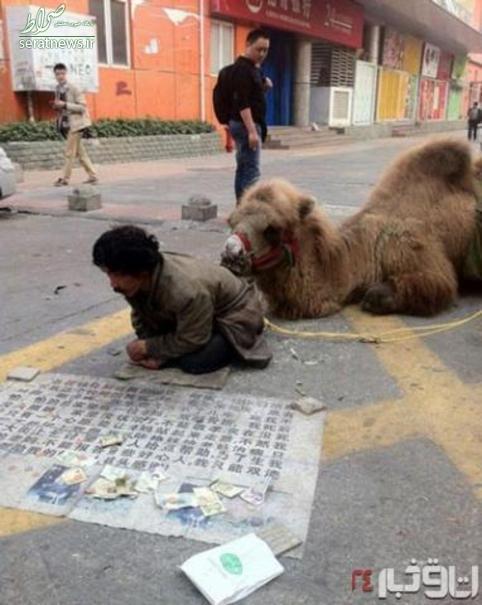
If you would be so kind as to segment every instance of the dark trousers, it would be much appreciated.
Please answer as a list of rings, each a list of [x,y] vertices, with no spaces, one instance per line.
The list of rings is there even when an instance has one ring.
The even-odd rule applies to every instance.
[[[230,132],[236,146],[236,159],[235,192],[236,200],[239,201],[245,189],[246,189],[260,178],[260,151],[261,141],[255,150],[251,148],[249,144],[248,132],[246,127],[243,122],[231,120],[229,124]],[[260,126],[256,123],[256,129],[261,140],[262,131]]]
[[[176,359],[172,365],[178,367],[187,373],[194,374],[200,374],[212,372],[220,369],[232,363],[237,357],[235,349],[222,334],[215,332],[204,346],[198,350]]]
[[[477,132],[478,122],[476,121],[469,120],[468,125],[468,140],[474,140],[474,142],[477,138]]]

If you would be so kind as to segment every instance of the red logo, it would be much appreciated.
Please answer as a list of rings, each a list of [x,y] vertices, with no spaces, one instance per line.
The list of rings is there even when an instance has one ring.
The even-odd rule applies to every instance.
[[[351,583],[352,587],[352,591],[355,591],[358,587],[359,582],[356,580],[361,577],[361,588],[363,592],[373,592],[373,586],[371,580],[373,570],[369,569],[356,569],[352,571],[352,578]]]
[[[263,7],[264,1],[265,0],[246,0],[246,5],[247,7],[251,12],[256,14],[256,13],[260,12]]]

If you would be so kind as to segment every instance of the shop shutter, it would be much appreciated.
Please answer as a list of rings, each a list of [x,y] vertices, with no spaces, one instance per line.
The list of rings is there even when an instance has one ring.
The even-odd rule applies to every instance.
[[[411,117],[406,114],[413,113],[412,100],[412,93],[411,89],[412,83],[410,74],[402,71],[385,68],[381,68],[379,75],[377,118],[378,121],[393,120],[402,120]],[[417,84],[414,80],[413,85]]]
[[[402,70],[406,71],[413,75],[417,75],[420,73],[421,61],[423,46],[423,42],[411,36],[406,36],[405,38],[404,53],[402,65]]]
[[[353,87],[355,76],[355,55],[354,50],[339,46],[334,46],[328,43],[312,43],[311,83],[313,86],[330,87]]]
[[[373,117],[376,94],[377,68],[375,64],[362,61],[357,61],[354,97],[353,123],[363,125],[369,124],[373,122]]]
[[[313,43],[312,46],[311,75],[311,84],[314,86],[329,86],[329,78],[331,59],[330,57],[329,46],[321,43]]]

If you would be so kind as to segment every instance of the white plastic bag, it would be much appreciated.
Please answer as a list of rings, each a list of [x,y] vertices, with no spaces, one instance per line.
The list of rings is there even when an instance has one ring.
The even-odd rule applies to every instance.
[[[193,556],[182,565],[181,569],[212,605],[226,605],[237,602],[278,576],[285,570],[277,560],[266,543],[252,533],[241,538]]]

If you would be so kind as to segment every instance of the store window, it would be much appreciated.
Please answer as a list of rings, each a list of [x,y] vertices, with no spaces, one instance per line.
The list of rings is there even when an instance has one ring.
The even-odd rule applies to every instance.
[[[117,65],[125,66],[129,64],[128,43],[128,36],[127,3],[123,0],[89,0],[89,8],[90,14],[96,17],[97,29],[98,60],[100,64]]]
[[[221,68],[233,62],[234,58],[234,29],[232,24],[230,23],[219,21],[211,21],[211,41],[210,45],[211,51],[211,57],[210,70],[211,74],[217,74]]]

